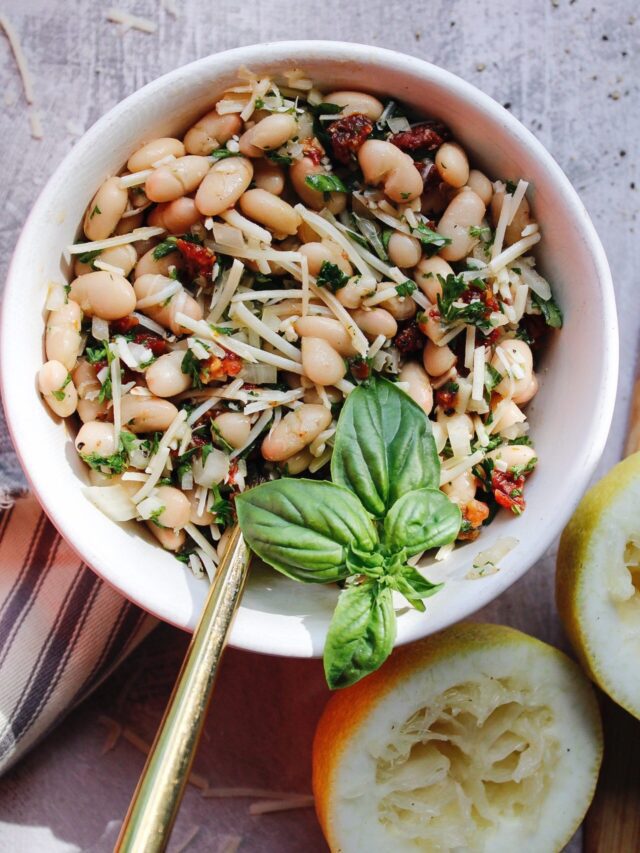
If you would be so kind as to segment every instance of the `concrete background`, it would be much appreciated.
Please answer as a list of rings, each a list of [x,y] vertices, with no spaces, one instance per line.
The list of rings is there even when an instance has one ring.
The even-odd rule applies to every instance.
[[[105,19],[109,4],[79,0],[4,0],[2,9],[18,31],[31,69],[45,135],[41,141],[31,139],[19,77],[6,41],[0,38],[0,177],[1,282],[20,228],[42,185],[85,128],[126,95],[168,70],[214,51],[267,40],[305,38],[349,40],[400,50],[443,66],[469,80],[509,108],[550,150],[578,189],[603,240],[613,272],[621,324],[621,374],[614,426],[600,470],[610,467],[621,453],[640,328],[637,295],[636,233],[640,194],[638,168],[640,49],[640,10],[635,0],[539,0],[532,2],[445,0],[392,2],[377,0],[313,3],[175,0],[177,19],[157,0],[123,0],[116,6],[158,22],[156,34],[127,31]],[[151,637],[120,672],[0,783],[0,851],[110,851],[143,761],[141,753],[123,736],[102,756],[107,730],[99,715],[108,715],[147,740],[152,737],[185,647],[185,636],[165,626]],[[226,658],[196,768],[213,785],[247,785],[308,792],[312,732],[327,695],[318,663],[265,658],[231,650]],[[203,799],[195,788],[188,789],[170,850],[221,851],[230,836],[242,836],[242,851],[314,852],[326,849],[312,810],[249,818],[246,801]],[[553,549],[525,577],[479,617],[505,622],[561,646],[566,645],[552,605]],[[0,422],[0,487],[19,488],[25,483]],[[577,836],[567,849],[574,853],[582,848]]]

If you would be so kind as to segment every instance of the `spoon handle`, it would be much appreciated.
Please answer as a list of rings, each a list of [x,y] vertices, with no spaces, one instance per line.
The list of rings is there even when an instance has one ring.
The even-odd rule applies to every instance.
[[[228,545],[212,584],[168,704],[132,799],[114,850],[120,853],[152,853],[165,850],[179,808],[205,720],[222,653],[233,617],[239,604],[249,565],[249,551],[238,526],[232,530]]]

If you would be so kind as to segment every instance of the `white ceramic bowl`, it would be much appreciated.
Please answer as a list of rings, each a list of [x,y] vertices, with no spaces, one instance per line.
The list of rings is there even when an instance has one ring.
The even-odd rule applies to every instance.
[[[80,488],[86,477],[64,425],[52,418],[36,392],[35,377],[43,358],[43,309],[47,280],[68,273],[63,248],[74,240],[86,205],[103,178],[117,171],[136,147],[152,137],[182,134],[233,81],[241,64],[257,71],[281,72],[299,65],[322,87],[361,89],[398,98],[426,115],[441,118],[471,154],[475,163],[492,177],[525,178],[531,182],[530,197],[544,233],[539,261],[565,313],[565,326],[544,355],[540,392],[528,410],[540,465],[527,487],[527,512],[517,520],[503,515],[475,542],[459,548],[437,571],[449,578],[444,590],[427,602],[427,612],[405,611],[398,618],[398,643],[408,642],[454,623],[489,602],[525,573],[557,536],[584,489],[603,448],[611,421],[617,378],[617,329],[612,283],[604,252],[584,207],[562,171],[533,135],[495,101],[454,75],[418,59],[374,47],[342,43],[308,41],[249,46],[204,58],[159,78],[117,105],[87,132],[56,171],[31,212],[15,252],[5,291],[0,356],[5,409],[16,449],[40,502],[60,532],[99,575],[135,602],[162,619],[192,630],[208,589],[204,581],[196,580],[176,559],[140,535],[140,526],[115,526],[83,497]],[[335,588],[294,583],[272,571],[255,566],[230,638],[232,645],[260,652],[302,657],[320,655],[337,593]],[[465,580],[475,554],[505,535],[515,536],[520,543],[502,562],[501,571],[482,580]]]

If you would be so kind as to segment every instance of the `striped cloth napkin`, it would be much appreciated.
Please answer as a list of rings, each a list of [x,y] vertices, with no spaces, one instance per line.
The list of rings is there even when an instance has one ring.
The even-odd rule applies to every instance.
[[[158,623],[155,619],[128,602],[95,575],[60,537],[32,496],[21,496],[0,512],[0,772],[5,771],[55,726],[67,713],[100,684]]]

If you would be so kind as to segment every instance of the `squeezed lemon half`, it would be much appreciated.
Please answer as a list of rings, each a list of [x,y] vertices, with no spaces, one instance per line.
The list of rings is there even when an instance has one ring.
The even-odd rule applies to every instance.
[[[313,752],[313,783],[318,815],[331,850],[343,853],[402,853],[412,851],[490,851],[494,853],[546,853],[563,848],[581,821],[593,795],[603,750],[599,712],[592,688],[577,666],[558,650],[513,629],[495,625],[461,624],[396,652],[379,671],[331,698],[318,725]]]
[[[618,464],[584,496],[562,535],[557,561],[556,594],[558,609],[565,628],[584,667],[595,682],[618,704],[640,719],[640,453],[636,453]]]

